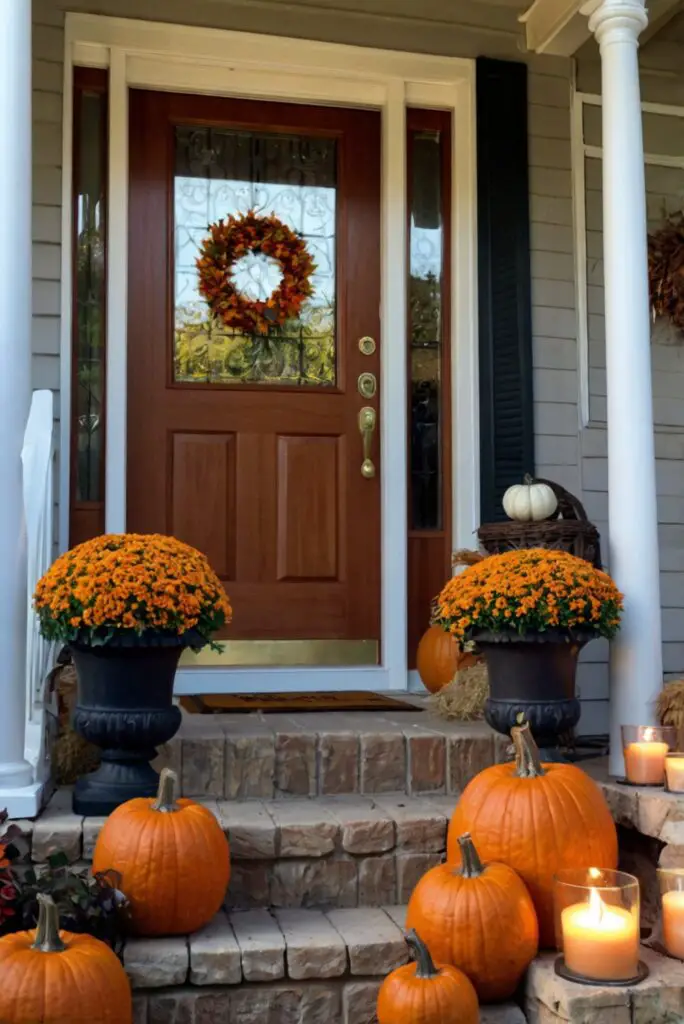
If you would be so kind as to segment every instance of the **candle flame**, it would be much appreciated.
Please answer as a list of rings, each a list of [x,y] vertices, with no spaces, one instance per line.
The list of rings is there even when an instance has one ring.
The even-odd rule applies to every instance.
[[[588,873],[590,878],[595,881],[596,881],[602,878],[602,870],[595,867],[588,868]]]
[[[592,887],[589,891],[589,910],[591,918],[593,919],[592,924],[600,925],[604,915],[605,905],[599,893],[598,889]]]
[[[643,732],[643,740],[646,742],[653,742],[656,737],[656,729],[653,727],[646,727]]]

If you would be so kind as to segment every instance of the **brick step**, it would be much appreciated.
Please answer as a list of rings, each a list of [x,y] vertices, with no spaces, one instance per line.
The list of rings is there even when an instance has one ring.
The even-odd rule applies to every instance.
[[[282,908],[374,906],[406,902],[419,877],[444,858],[448,820],[457,801],[451,796],[409,796],[401,793],[373,797],[336,797],[279,801],[203,801],[216,815],[231,844],[232,875],[226,903],[229,908],[274,907]],[[59,790],[42,815],[32,826],[31,858],[36,864],[44,863],[51,854],[62,850],[72,863],[90,861],[104,818],[83,818],[72,813],[70,791]]]
[[[407,960],[407,949],[403,937],[405,907],[391,906],[373,909],[337,909],[324,913],[310,910],[248,911],[220,914],[205,930],[188,937],[130,940],[124,949],[124,964],[136,994],[136,1024],[204,1024],[219,1020],[266,1024],[372,1024],[378,989],[385,974]],[[525,1021],[519,1010],[509,1005],[481,1018],[491,1024],[521,1024]]]
[[[448,722],[434,715],[422,699],[415,697],[416,711],[260,714],[204,716],[184,714],[180,732],[166,747],[156,766],[168,765],[178,772],[183,796],[225,799],[279,799],[361,793],[371,795],[388,792],[459,794],[471,777],[496,760],[508,743],[493,733],[485,723]]]

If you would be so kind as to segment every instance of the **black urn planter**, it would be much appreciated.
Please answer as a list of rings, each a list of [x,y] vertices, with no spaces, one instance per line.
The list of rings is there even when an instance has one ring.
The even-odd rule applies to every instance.
[[[71,651],[78,678],[78,698],[73,721],[76,733],[102,750],[99,769],[77,780],[73,796],[73,811],[81,815],[107,815],[123,802],[135,797],[155,796],[160,778],[150,764],[157,754],[156,747],[170,740],[181,725],[181,711],[173,702],[174,679],[180,656],[185,646],[176,639],[173,644],[156,646],[140,644],[129,646],[110,645],[94,647],[73,643]]]
[[[584,645],[594,638],[594,634],[574,635],[548,632],[528,635],[486,633],[472,637],[486,661],[489,679],[490,695],[485,707],[485,719],[494,730],[508,737],[521,712],[529,723],[531,731],[545,761],[560,760],[559,744],[562,736],[570,732],[578,723],[581,712],[580,703],[575,694],[576,671],[579,654]]]

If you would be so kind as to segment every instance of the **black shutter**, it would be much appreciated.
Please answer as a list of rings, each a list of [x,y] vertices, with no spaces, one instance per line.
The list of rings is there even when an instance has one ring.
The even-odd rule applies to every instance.
[[[506,518],[500,503],[504,492],[509,485],[521,482],[526,472],[534,473],[534,449],[529,216],[527,105],[527,67],[523,64],[482,58],[477,60],[477,139],[480,411],[481,523]]]

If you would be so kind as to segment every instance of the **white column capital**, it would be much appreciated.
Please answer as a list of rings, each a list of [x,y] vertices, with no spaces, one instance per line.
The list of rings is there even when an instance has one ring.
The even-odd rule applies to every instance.
[[[589,28],[596,38],[600,46],[616,42],[637,44],[639,35],[647,27],[648,17],[644,0],[600,0],[599,4],[594,5],[589,16]]]

